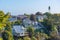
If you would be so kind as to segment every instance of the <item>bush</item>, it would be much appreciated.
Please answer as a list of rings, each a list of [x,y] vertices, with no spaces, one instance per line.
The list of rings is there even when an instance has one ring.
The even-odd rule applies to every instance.
[[[34,37],[32,37],[32,40],[38,40]]]
[[[28,34],[29,32],[29,37],[32,37],[34,34],[34,28],[32,27],[28,27],[27,30]]]
[[[3,38],[0,38],[0,40],[3,40]]]
[[[20,37],[18,40],[22,40]]]
[[[32,40],[28,37],[24,37],[24,40]]]

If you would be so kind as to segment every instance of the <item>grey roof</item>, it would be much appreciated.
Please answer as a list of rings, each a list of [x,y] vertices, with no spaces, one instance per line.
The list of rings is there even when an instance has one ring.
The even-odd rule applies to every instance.
[[[28,16],[24,15],[18,15],[17,18],[22,19]]]

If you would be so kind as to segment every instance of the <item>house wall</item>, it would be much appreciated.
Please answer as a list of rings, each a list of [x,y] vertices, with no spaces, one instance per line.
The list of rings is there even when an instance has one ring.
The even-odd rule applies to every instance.
[[[43,21],[44,17],[39,15],[37,15],[36,18],[37,21]]]
[[[14,25],[12,29],[14,30],[12,30],[13,34],[13,35],[18,36],[25,36],[25,31],[26,31],[24,27],[19,25],[15,25],[15,27]]]

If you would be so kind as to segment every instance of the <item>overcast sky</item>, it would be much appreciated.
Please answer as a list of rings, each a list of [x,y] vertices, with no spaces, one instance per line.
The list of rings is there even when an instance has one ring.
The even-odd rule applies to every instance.
[[[0,0],[0,10],[2,10],[6,13],[7,12],[11,12],[12,15],[17,15],[26,13],[29,14],[27,13],[31,14],[29,13],[34,13],[38,11],[43,12],[49,11],[48,10],[48,6],[51,6],[51,12],[56,13],[60,13],[60,0]]]

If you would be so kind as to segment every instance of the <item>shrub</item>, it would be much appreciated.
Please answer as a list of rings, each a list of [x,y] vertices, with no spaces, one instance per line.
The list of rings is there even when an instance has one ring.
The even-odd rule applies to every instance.
[[[24,37],[24,40],[32,40],[28,37]]]
[[[34,37],[32,37],[32,40],[38,40]]]

